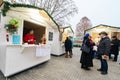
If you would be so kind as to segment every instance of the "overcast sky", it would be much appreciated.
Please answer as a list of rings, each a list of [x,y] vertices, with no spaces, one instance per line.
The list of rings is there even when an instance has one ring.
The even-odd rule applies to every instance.
[[[77,23],[79,22],[82,17],[87,16],[91,21],[94,27],[95,26],[100,24],[104,24],[113,26],[120,27],[120,0],[74,0],[79,10],[78,14],[77,14],[71,18],[70,24],[71,23],[73,28],[75,28]]]

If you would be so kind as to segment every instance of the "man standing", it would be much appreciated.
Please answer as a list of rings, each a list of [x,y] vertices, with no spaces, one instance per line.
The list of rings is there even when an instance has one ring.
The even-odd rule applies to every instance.
[[[111,48],[109,56],[109,58],[111,58],[111,54],[114,54],[114,60],[113,61],[117,62],[118,57],[119,53],[119,41],[116,36],[113,36],[112,39],[111,44]]]
[[[68,58],[69,55],[71,59],[72,57],[72,42],[69,38],[68,36],[65,41],[65,49],[66,53],[65,58]]]
[[[111,46],[110,43],[111,45],[109,37],[107,36],[108,34],[107,33],[103,31],[104,32],[99,33],[99,34],[101,38],[100,42],[98,46],[98,54],[100,58],[101,64],[101,68],[96,70],[101,71],[102,76],[103,75],[106,75],[108,72],[108,65],[107,61],[109,57],[110,49]]]

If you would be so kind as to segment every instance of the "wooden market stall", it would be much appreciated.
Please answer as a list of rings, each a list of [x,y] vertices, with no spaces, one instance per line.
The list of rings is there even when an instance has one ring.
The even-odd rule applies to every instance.
[[[74,35],[74,33],[71,27],[69,26],[67,27],[60,27],[60,33],[57,32],[59,31],[55,31],[54,37],[54,41],[52,42],[56,43],[52,45],[53,48],[51,54],[57,56],[59,56],[65,54],[65,48],[64,44],[66,37],[70,36],[73,37]],[[59,35],[59,36],[58,37],[58,35]],[[56,47],[56,45],[57,45],[57,46]]]
[[[22,4],[12,4],[8,2],[3,2],[3,5],[1,5],[0,16],[0,37],[0,69],[6,78],[7,77],[22,71],[37,65],[47,61],[50,60],[50,55],[56,46],[53,46],[54,42],[57,46],[56,42],[59,44],[60,44],[59,37],[59,27],[57,24],[49,14],[45,10],[34,6]],[[28,33],[29,29],[33,29],[34,30],[34,34],[36,37],[36,44],[28,44],[24,43],[23,39],[24,35]],[[43,35],[44,33],[46,36],[46,44],[44,45],[38,43],[41,43],[41,39]],[[16,24],[15,25],[11,25],[16,29],[14,32],[14,29],[10,28],[12,26],[8,26],[12,24]],[[4,26],[6,26],[7,24],[7,27]]]
[[[94,41],[97,42],[97,41],[99,37],[99,33],[103,31],[106,31],[107,32],[109,37],[111,38],[113,36],[117,36],[118,39],[120,39],[120,27],[115,27],[101,24],[101,25],[96,26],[92,28],[85,30],[85,33],[90,33]]]

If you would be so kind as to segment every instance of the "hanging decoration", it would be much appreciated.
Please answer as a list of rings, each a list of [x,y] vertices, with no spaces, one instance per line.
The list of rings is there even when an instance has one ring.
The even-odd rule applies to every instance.
[[[11,34],[13,34],[18,31],[19,23],[19,21],[15,19],[10,19],[9,23],[5,25],[5,27],[6,31],[10,33]]]

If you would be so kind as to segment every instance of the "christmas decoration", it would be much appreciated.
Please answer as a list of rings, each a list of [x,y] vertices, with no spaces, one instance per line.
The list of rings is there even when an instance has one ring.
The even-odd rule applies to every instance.
[[[15,34],[13,33],[17,32],[19,25],[19,21],[14,19],[11,19],[9,22],[9,24],[7,24],[6,23],[5,28],[7,31],[8,32],[11,34]]]

